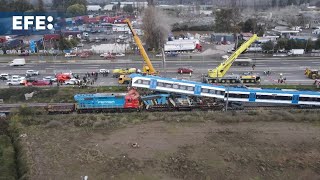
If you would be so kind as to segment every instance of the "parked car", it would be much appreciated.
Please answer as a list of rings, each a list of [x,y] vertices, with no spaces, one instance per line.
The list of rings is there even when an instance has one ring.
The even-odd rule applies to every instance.
[[[83,47],[85,45],[82,43],[80,43],[76,46],[79,47]]]
[[[85,53],[81,53],[80,56],[80,58],[88,58],[89,56],[89,54]]]
[[[1,75],[0,73],[0,80],[8,80],[9,78],[9,74],[2,73]]]
[[[13,75],[8,79],[11,80],[18,80],[19,81],[24,80],[27,78],[22,76],[17,75]]]
[[[43,80],[48,81],[56,82],[57,80],[58,79],[52,76],[47,76],[43,78]]]
[[[63,83],[66,85],[75,85],[80,81],[77,79],[73,78],[68,80],[67,80]]]
[[[124,57],[126,55],[122,53],[118,53],[114,56],[120,57]]]
[[[181,74],[186,73],[193,73],[193,70],[190,68],[189,68],[183,67],[185,68],[180,68],[176,71]]]
[[[32,86],[46,86],[52,84],[48,81],[44,80],[36,80],[32,82]]]
[[[31,70],[27,70],[26,72],[26,76],[34,76],[39,75],[39,71]]]
[[[99,73],[109,73],[109,70],[105,69],[101,69],[100,68]]]
[[[66,58],[75,57],[78,55],[71,53],[66,53],[65,56]]]
[[[9,86],[11,86],[16,85],[14,86],[20,85],[20,80],[14,79],[12,79],[10,80],[5,83]]]
[[[115,59],[117,57],[111,54],[109,54],[103,57],[106,59]]]

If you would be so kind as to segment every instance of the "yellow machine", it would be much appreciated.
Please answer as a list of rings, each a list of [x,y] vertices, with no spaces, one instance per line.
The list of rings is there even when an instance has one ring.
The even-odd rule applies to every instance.
[[[121,76],[122,75],[126,75],[134,73],[137,73],[138,70],[135,68],[128,68],[124,69],[115,69],[111,72],[113,73],[113,77],[117,77],[117,78]]]
[[[235,75],[229,76],[225,76],[225,75],[239,55],[243,52],[254,42],[258,39],[258,37],[255,33],[251,38],[241,45],[229,58],[222,62],[219,66],[214,69],[208,70],[208,76],[204,78],[204,82],[209,83],[242,83],[240,82],[247,83],[256,83],[260,82],[260,76],[249,74],[241,76]]]
[[[129,19],[126,19],[125,21],[127,24],[133,36],[135,42],[139,49],[140,53],[142,56],[144,60],[145,64],[143,67],[143,71],[142,72],[146,74],[151,75],[158,74],[158,73],[154,68],[144,48],[140,39],[137,35],[135,31],[134,31],[131,23]],[[131,80],[127,73],[122,75],[120,75],[119,80],[118,79],[119,84],[129,84]]]
[[[320,77],[319,70],[315,69],[311,69],[307,68],[305,71],[305,74],[308,78],[313,79],[319,79]]]

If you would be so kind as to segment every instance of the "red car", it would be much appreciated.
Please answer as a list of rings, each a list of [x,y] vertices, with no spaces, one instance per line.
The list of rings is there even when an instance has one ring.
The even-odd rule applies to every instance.
[[[50,85],[50,82],[49,81],[41,80],[36,80],[32,82],[32,86],[45,86]]]
[[[186,73],[193,73],[193,70],[190,68],[179,68],[177,72],[181,74]]]
[[[89,54],[87,53],[81,53],[80,56],[82,58],[88,58],[89,56]]]

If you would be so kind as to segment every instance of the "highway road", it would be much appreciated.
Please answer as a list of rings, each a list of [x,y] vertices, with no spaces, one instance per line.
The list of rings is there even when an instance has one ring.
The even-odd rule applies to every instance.
[[[304,74],[305,67],[317,69],[320,68],[320,58],[301,57],[291,58],[258,58],[254,61],[256,66],[253,71],[251,66],[244,67],[240,66],[235,66],[230,69],[228,73],[240,74],[246,72],[250,72],[259,73],[262,78],[262,84],[276,84],[281,72],[287,79],[286,84],[312,84],[313,80],[306,78]],[[129,60],[124,58],[125,59],[118,59],[113,62],[106,60],[96,59],[98,60],[70,60],[66,63],[56,62],[35,61],[27,64],[21,67],[10,67],[5,63],[0,63],[0,73],[8,73],[14,75],[25,75],[26,70],[32,69],[40,71],[40,77],[52,75],[56,72],[73,72],[82,75],[87,72],[96,72],[100,69],[109,69],[110,71],[115,68],[129,68],[133,67],[142,69],[142,60],[140,61]],[[154,68],[160,71],[162,76],[183,79],[188,79],[196,81],[200,81],[201,77],[201,74],[206,74],[207,70],[216,67],[220,62],[220,60],[200,60],[192,59],[184,60],[176,59],[166,60],[165,67],[161,61],[153,61]],[[117,79],[110,77],[99,77],[96,85],[117,85]],[[195,70],[191,77],[187,74],[181,75],[176,72],[179,67],[190,67]],[[268,76],[263,75],[263,71],[267,70],[271,70],[272,74]],[[0,87],[6,87],[5,82],[0,82]]]

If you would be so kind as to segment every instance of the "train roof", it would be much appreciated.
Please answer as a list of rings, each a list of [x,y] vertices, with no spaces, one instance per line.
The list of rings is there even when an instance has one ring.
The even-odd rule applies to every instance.
[[[230,91],[253,92],[269,93],[278,94],[298,94],[311,95],[315,95],[320,96],[320,92],[316,91],[301,91],[293,89],[271,89],[255,88],[251,88],[235,87],[231,87],[227,88],[227,86],[220,86],[216,85],[208,84],[192,81],[175,79],[173,78],[164,78],[159,76],[155,76],[136,74],[131,74],[130,77],[132,78],[137,77],[141,77],[150,78],[158,80],[167,80],[173,82],[187,83],[189,84],[202,86],[219,88]]]
[[[76,94],[74,97],[75,100],[81,100],[85,98],[96,97],[113,97],[126,96],[126,93],[98,93],[94,94]]]
[[[273,93],[278,94],[297,94],[314,95],[319,95],[320,97],[320,92],[316,91],[302,91],[290,89],[272,89],[254,88],[237,88],[231,87],[227,90],[232,91],[250,92]]]
[[[205,86],[220,88],[225,88],[225,86],[221,86],[210,84],[203,83],[194,81],[183,80],[182,78],[182,80],[174,78],[166,78],[158,76],[147,75],[135,74],[131,74],[130,77],[132,78],[137,77],[141,77],[150,78],[158,80],[167,80],[179,83],[186,83],[194,85]]]

